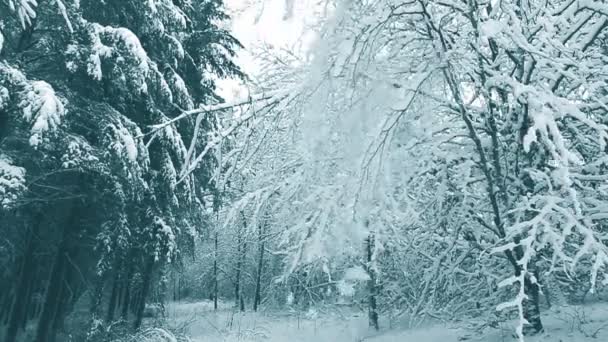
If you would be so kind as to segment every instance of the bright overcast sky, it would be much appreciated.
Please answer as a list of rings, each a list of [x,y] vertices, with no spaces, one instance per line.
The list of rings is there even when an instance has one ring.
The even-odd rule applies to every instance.
[[[232,33],[245,47],[245,51],[240,51],[237,62],[248,74],[255,76],[258,70],[254,57],[251,53],[252,49],[263,44],[267,44],[277,48],[285,48],[296,53],[304,53],[306,44],[311,39],[302,39],[306,23],[314,21],[313,10],[307,8],[306,4],[312,3],[310,0],[296,0],[292,16],[285,18],[287,0],[226,0],[225,5],[232,17]],[[220,82],[220,94],[228,101],[236,96],[235,91],[239,88],[237,83],[230,80]]]

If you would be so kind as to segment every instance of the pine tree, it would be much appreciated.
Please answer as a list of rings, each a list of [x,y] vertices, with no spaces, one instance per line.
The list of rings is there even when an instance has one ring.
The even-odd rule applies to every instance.
[[[114,317],[114,311],[133,312],[135,328],[141,324],[143,310],[165,267],[180,260],[181,254],[192,250],[195,239],[209,220],[204,198],[213,185],[210,181],[215,163],[211,155],[184,180],[179,173],[191,152],[204,147],[206,133],[217,124],[217,116],[202,116],[181,121],[149,135],[150,126],[165,123],[184,111],[223,101],[215,92],[215,79],[244,76],[232,60],[239,43],[220,25],[228,19],[219,0],[187,1],[29,1],[1,0],[0,11],[10,14],[0,19],[0,147],[2,151],[0,169],[2,200],[2,230],[15,242],[26,242],[25,254],[13,256],[22,262],[11,267],[0,282],[11,293],[22,291],[2,313],[8,317],[7,341],[13,341],[26,320],[38,317],[37,342],[53,341],[73,307],[86,294],[90,299],[90,309],[95,318]],[[20,289],[9,280],[20,275],[31,275],[46,285],[43,289]],[[42,310],[33,317],[26,317],[18,310],[29,310],[34,294],[44,294]],[[40,252],[56,257],[38,261]],[[24,273],[33,263],[39,266]],[[92,240],[96,251],[90,254]],[[44,271],[53,268],[51,277]]]

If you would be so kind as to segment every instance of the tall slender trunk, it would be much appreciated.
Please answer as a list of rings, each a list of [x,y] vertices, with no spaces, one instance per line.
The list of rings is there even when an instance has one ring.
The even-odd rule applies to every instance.
[[[152,279],[152,274],[154,267],[154,258],[150,256],[147,261],[143,276],[143,280],[141,292],[136,314],[136,319],[134,323],[134,329],[138,329],[141,325],[143,318],[144,311],[147,297],[150,291]]]
[[[14,298],[9,316],[7,330],[5,338],[5,342],[14,342],[17,337],[19,328],[24,322],[27,308],[25,303],[30,294],[31,296],[30,290],[32,283],[31,279],[34,272],[30,272],[34,267],[34,260],[35,238],[38,233],[41,219],[40,215],[34,223],[33,231],[32,229],[27,238],[26,250],[23,259],[17,284],[16,285],[16,293]]]
[[[543,325],[541,320],[540,307],[540,288],[538,283],[533,281],[529,276],[526,276],[524,280],[524,291],[528,298],[523,302],[523,311],[524,317],[529,324],[524,325],[524,334],[529,335],[534,335],[543,331]]]
[[[178,298],[177,291],[177,277],[175,274],[173,277],[173,301],[177,301],[177,296]]]
[[[133,276],[134,268],[134,263],[129,263],[129,265],[124,283],[124,296],[122,301],[122,305],[121,318],[126,321],[128,318],[128,314],[131,304],[131,281]]]
[[[90,313],[92,317],[99,317],[101,310],[101,305],[103,298],[104,284],[105,282],[104,275],[97,275],[94,279],[94,283],[95,285],[93,289],[92,289],[90,305]]]
[[[32,297],[34,284],[37,279],[36,279],[35,275],[37,274],[30,269],[26,271],[33,274],[32,275],[30,281],[30,283],[26,285],[25,294],[25,298],[24,307],[23,311],[24,311],[21,328],[21,329],[25,331],[28,320],[30,320],[30,316],[28,312],[31,307],[32,309]]]
[[[10,290],[3,293],[2,295],[2,299],[0,302],[0,324],[4,325],[8,325],[8,321],[10,317],[12,310],[12,304],[14,300],[14,291],[12,287]],[[3,285],[7,288],[11,287],[8,285]],[[18,274],[21,274],[20,270]],[[27,251],[27,246],[26,249]]]
[[[263,238],[263,226],[260,224],[258,228],[258,236],[259,252],[257,269],[256,278],[256,282],[254,298],[253,306],[253,310],[257,312],[257,310],[261,300],[261,278],[263,265],[264,251],[265,246]]]
[[[369,277],[370,278],[367,283],[368,291],[368,314],[369,326],[374,328],[375,330],[379,330],[378,316],[377,305],[377,294],[376,277],[376,273],[372,264],[373,259],[374,247],[374,237],[371,233],[367,239],[366,253],[367,255],[367,269]]]
[[[244,311],[244,303],[242,299],[241,286],[241,273],[244,261],[245,251],[244,235],[247,227],[246,219],[243,211],[240,212],[242,219],[243,225],[241,229],[237,233],[237,262],[236,269],[235,292],[235,306],[240,308],[241,311]]]
[[[113,279],[113,283],[106,316],[106,322],[112,322],[114,318],[114,314],[116,307],[118,298],[120,283],[120,267],[115,268],[115,274]]]
[[[217,275],[218,267],[218,235],[217,230],[214,235],[214,254],[213,273],[213,277],[214,287],[213,292],[214,310],[217,311],[218,307],[218,279]]]
[[[178,274],[177,293],[177,300],[179,301],[181,300],[181,296],[182,280],[181,278]]]
[[[235,306],[239,308],[240,302],[240,295],[241,293],[240,288],[241,264],[241,257],[240,259],[241,251],[241,235],[240,233],[237,239],[237,263],[235,272]]]
[[[39,318],[42,312],[43,304],[44,304],[40,297],[38,297],[34,304],[33,304],[31,308],[30,319],[34,320],[35,319]],[[34,290],[32,290],[32,294],[37,293],[41,295],[44,293],[44,287],[40,286],[39,286]],[[37,280],[39,279],[34,279],[34,283],[39,283],[41,282]]]
[[[117,293],[116,305],[115,309],[115,313],[120,313],[120,308],[122,307],[124,298],[125,287],[125,283],[124,274],[120,275],[120,280]]]
[[[82,285],[79,278],[76,277],[77,265],[72,262],[78,258],[78,248],[69,248],[64,255],[65,259],[65,268],[64,277],[59,298],[59,304],[55,312],[52,330],[51,341],[55,341],[56,332],[66,332],[65,321],[68,313],[72,312],[81,293]]]
[[[237,275],[236,288],[235,288],[237,296],[237,305],[240,309],[240,311],[245,311],[244,299],[242,293],[241,275],[245,260],[246,252],[246,242],[242,241],[245,239],[239,237],[239,252],[237,266]]]
[[[38,324],[35,341],[38,342],[48,342],[51,335],[52,335],[51,330],[53,322],[59,309],[60,302],[66,265],[65,254],[67,251],[67,235],[68,227],[64,228],[62,240],[57,250],[53,267],[47,287],[45,302]]]
[[[50,322],[51,322],[51,328],[49,332],[47,339],[48,342],[55,342],[56,340],[57,333],[59,330],[64,328],[64,319],[68,300],[66,292],[67,292],[67,286],[65,283],[69,277],[66,274],[69,269],[64,263],[65,269],[63,279],[60,285],[60,289],[56,300],[58,304],[55,306],[55,310],[52,314]]]

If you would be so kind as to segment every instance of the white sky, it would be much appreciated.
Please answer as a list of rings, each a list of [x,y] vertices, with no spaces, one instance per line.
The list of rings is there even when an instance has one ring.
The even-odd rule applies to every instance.
[[[248,75],[255,76],[258,72],[259,68],[251,52],[256,46],[267,44],[277,48],[284,48],[297,53],[303,53],[310,40],[301,38],[305,32],[304,28],[307,22],[314,20],[313,11],[305,6],[311,1],[307,0],[295,0],[293,15],[285,20],[286,6],[286,0],[225,0],[225,5],[232,18],[232,33],[244,45],[245,49],[240,51],[236,62]],[[239,92],[244,91],[242,86],[239,86],[238,82],[231,80],[222,80],[218,82],[220,95],[229,101],[237,97]]]

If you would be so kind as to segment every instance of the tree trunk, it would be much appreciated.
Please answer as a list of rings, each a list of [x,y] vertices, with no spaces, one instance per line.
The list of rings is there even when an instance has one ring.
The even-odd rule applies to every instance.
[[[242,241],[243,239],[239,233],[237,249],[238,260],[237,262],[236,277],[235,288],[236,306],[240,308],[240,312],[245,310],[244,301],[242,297],[242,292],[241,275],[245,257],[246,253],[246,243]]]
[[[32,290],[32,294],[38,293],[40,295],[32,306],[29,320],[30,319],[35,320],[33,319],[38,319],[42,312],[43,304],[44,304],[40,298],[44,292],[44,288],[43,286],[39,286],[35,289],[37,290]],[[39,279],[34,279],[34,283],[40,283]]]
[[[244,312],[244,306],[241,300],[241,284],[240,282],[242,266],[243,266],[244,256],[245,247],[243,241],[243,235],[245,232],[247,225],[245,217],[243,211],[240,212],[242,219],[243,223],[243,227],[237,231],[237,263],[236,267],[235,288],[235,307],[239,308]]]
[[[217,311],[218,307],[218,279],[217,275],[218,267],[218,234],[219,233],[215,232],[214,241],[214,256],[213,273],[213,277],[214,287],[213,292],[214,310]]]
[[[7,325],[11,315],[12,309],[12,304],[15,298],[14,295],[14,291],[12,287],[10,290],[2,294],[2,300],[0,303],[0,321],[2,325]],[[9,285],[3,285],[4,287],[9,288]],[[26,247],[26,251],[27,249],[29,247]],[[21,272],[18,273],[21,275]]]
[[[38,233],[40,224],[41,217],[38,217],[34,225],[33,231],[31,231],[27,239],[27,247],[23,259],[17,284],[16,285],[16,293],[12,305],[8,321],[8,325],[5,340],[7,342],[14,342],[18,334],[19,327],[23,324],[26,317],[26,307],[25,303],[30,293],[30,288],[32,285],[32,275],[35,273],[30,271],[34,268],[34,253],[35,245],[34,241],[35,237]]]
[[[239,233],[239,236],[237,240],[237,261],[235,277],[235,307],[239,307],[240,303],[240,282],[241,264],[241,260],[240,256],[241,252],[241,236]]]
[[[121,278],[118,289],[116,304],[115,310],[117,314],[118,313],[120,312],[120,308],[122,308],[123,304],[125,289],[125,279],[123,278],[124,274],[119,277]]]
[[[103,275],[97,275],[94,279],[95,286],[92,290],[91,296],[90,309],[91,316],[95,317],[99,317],[101,310],[101,304],[103,297],[104,282],[105,282]]]
[[[128,313],[130,308],[131,302],[131,281],[133,276],[134,268],[134,263],[130,262],[129,265],[124,283],[124,296],[122,301],[122,305],[121,318],[126,321],[128,318]]]
[[[51,335],[52,335],[50,331],[54,320],[59,308],[60,302],[60,298],[62,290],[65,270],[65,254],[67,251],[67,228],[65,228],[61,242],[57,250],[55,260],[47,287],[45,302],[38,324],[35,341],[38,342],[48,342]]]
[[[263,264],[264,251],[263,228],[261,223],[258,228],[258,233],[259,253],[257,269],[256,280],[254,299],[253,305],[253,309],[256,313],[261,300],[261,279]]]
[[[372,267],[372,263],[374,248],[373,249],[374,241],[374,237],[370,234],[367,240],[367,268],[368,274],[370,278],[368,281],[368,314],[369,326],[374,328],[375,330],[379,330],[378,316],[377,307],[377,297],[376,274],[374,268]]]
[[[149,256],[149,259],[144,270],[142,288],[136,314],[136,319],[134,323],[134,329],[140,328],[143,318],[144,311],[147,297],[150,291],[152,279],[152,274],[154,267],[154,258]]]
[[[108,305],[108,308],[106,318],[106,322],[112,322],[114,318],[114,314],[117,302],[119,290],[120,282],[119,276],[120,274],[120,269],[118,266],[115,271],[111,293]]]
[[[32,308],[32,299],[33,287],[36,280],[35,275],[36,273],[32,270],[30,269],[25,272],[32,273],[32,276],[30,280],[30,283],[26,285],[25,298],[24,308],[23,310],[24,312],[22,321],[22,325],[21,327],[23,331],[24,329],[25,331],[28,320],[30,320],[29,309]]]
[[[66,297],[67,287],[65,283],[66,279],[69,279],[66,275],[68,269],[67,265],[63,264],[65,268],[63,280],[61,281],[59,293],[56,300],[57,304],[55,307],[55,311],[52,313],[51,324],[52,322],[51,329],[47,338],[47,342],[55,342],[57,333],[59,330],[64,328],[64,321],[66,309],[66,305],[68,301]]]
[[[177,291],[177,277],[174,273],[173,280],[173,301],[177,301],[177,296],[178,298]]]
[[[180,301],[182,299],[181,296],[182,280],[179,274],[178,273],[177,294],[177,300]]]
[[[524,301],[524,305],[523,309],[524,317],[529,323],[524,326],[524,335],[534,335],[539,333],[543,331],[543,327],[541,319],[539,304],[539,293],[540,291],[538,283],[533,282],[530,278],[526,276],[524,282],[524,289],[525,293],[528,297],[528,299]]]

